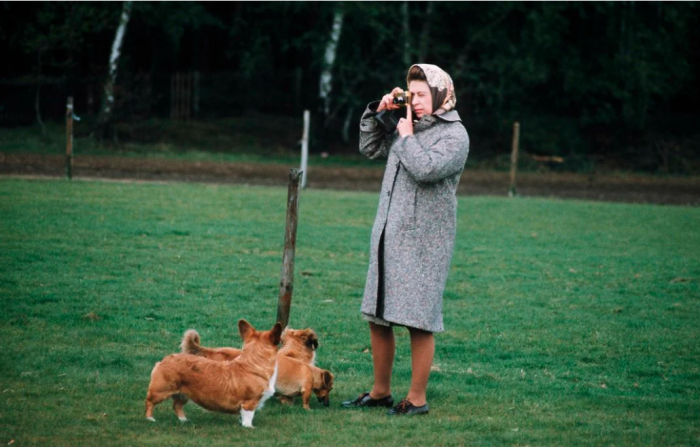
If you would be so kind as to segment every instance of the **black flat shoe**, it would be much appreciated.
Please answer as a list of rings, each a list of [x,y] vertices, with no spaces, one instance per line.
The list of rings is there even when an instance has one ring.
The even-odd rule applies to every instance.
[[[396,406],[387,412],[388,415],[415,415],[428,414],[429,410],[429,407],[427,403],[425,405],[418,407],[412,404],[408,399],[404,399]]]
[[[391,395],[378,399],[371,398],[369,392],[362,393],[356,400],[342,402],[341,405],[344,408],[351,408],[374,407],[391,407],[394,402],[393,398]]]

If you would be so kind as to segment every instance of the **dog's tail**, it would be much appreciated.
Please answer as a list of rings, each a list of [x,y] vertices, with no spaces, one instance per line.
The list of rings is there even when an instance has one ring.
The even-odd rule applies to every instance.
[[[184,335],[180,346],[181,348],[181,352],[186,354],[199,355],[201,351],[200,338],[199,333],[195,330],[191,329],[186,331]]]

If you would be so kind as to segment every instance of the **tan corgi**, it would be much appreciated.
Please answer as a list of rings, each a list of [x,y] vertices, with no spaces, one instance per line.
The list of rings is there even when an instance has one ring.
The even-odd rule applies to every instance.
[[[278,356],[284,356],[293,358],[304,362],[311,365],[315,364],[316,349],[318,348],[318,339],[315,332],[309,328],[296,330],[288,327],[283,331],[281,336],[282,346],[278,352]],[[185,332],[181,345],[181,352],[189,354],[202,356],[214,360],[224,361],[233,359],[242,353],[240,349],[227,347],[219,348],[210,348],[202,347],[199,334],[196,330],[191,329]]]
[[[200,343],[200,336],[196,330],[190,329],[185,332],[180,346],[182,353],[195,355],[218,361],[223,361],[232,360],[239,356],[242,351],[236,348],[230,348],[226,347],[222,348],[210,348],[202,347]]]
[[[319,345],[316,333],[310,328],[294,330],[288,327],[283,332],[281,337],[282,345],[278,353],[279,356],[284,356],[296,359],[313,366],[315,363],[316,351]]]
[[[315,358],[315,351],[318,346],[318,339],[313,329],[305,329],[295,330],[287,327],[281,337],[283,345],[278,352],[277,356],[278,364],[278,374],[274,389],[280,396],[281,402],[291,404],[294,397],[301,395],[304,409],[311,410],[309,403],[311,394],[315,393],[319,401],[325,405],[329,406],[329,394],[333,387],[334,375],[328,371],[318,368],[313,365]],[[181,346],[182,352],[201,356],[213,360],[228,361],[237,357],[240,351],[235,348],[207,348],[201,346],[199,334],[194,330],[189,330],[185,333]]]
[[[275,384],[275,390],[280,396],[280,400],[284,403],[292,404],[294,396],[301,396],[304,409],[311,410],[309,403],[312,393],[315,393],[318,400],[325,406],[329,406],[329,395],[333,387],[334,376],[331,372],[308,364],[290,357],[280,356],[278,353],[278,378]]]
[[[147,420],[155,421],[153,413],[154,407],[169,397],[173,398],[173,408],[180,421],[187,421],[183,408],[189,398],[207,410],[231,413],[240,412],[242,426],[251,428],[255,411],[273,394],[278,371],[276,356],[282,330],[280,323],[276,323],[270,331],[257,331],[246,321],[242,319],[238,323],[239,332],[244,342],[240,355],[229,361],[217,361],[189,354],[177,354],[169,355],[156,364],[151,374],[151,378],[145,403]]]

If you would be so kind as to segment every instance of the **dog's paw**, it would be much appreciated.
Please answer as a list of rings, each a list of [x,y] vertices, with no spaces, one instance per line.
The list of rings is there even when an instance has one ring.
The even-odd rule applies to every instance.
[[[152,422],[156,422],[155,418],[151,417],[147,417],[146,420]]]
[[[241,412],[241,424],[243,427],[250,428],[254,428],[252,424],[254,413],[254,411],[247,411],[242,409]]]
[[[241,419],[240,422],[242,427],[247,428],[256,428],[252,425],[252,421],[244,420],[246,419]]]
[[[178,418],[181,423],[189,422],[187,418],[188,417],[180,417]]]

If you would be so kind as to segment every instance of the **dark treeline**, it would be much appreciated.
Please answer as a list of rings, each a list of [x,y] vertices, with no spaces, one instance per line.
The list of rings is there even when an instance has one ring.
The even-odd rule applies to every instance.
[[[694,172],[700,147],[700,22],[697,3],[645,2],[356,2],[301,2],[279,3],[222,2],[134,2],[120,55],[117,82],[117,120],[142,119],[149,116],[170,116],[170,76],[178,71],[199,73],[197,114],[202,119],[254,112],[298,115],[306,107],[314,112],[318,147],[345,140],[338,148],[353,150],[357,121],[366,104],[396,86],[404,86],[407,67],[413,62],[437,63],[453,76],[458,96],[458,109],[472,135],[474,156],[507,153],[513,121],[521,121],[523,150],[532,154],[562,156],[578,168],[608,160],[637,169],[672,172]],[[121,2],[4,2],[0,7],[0,44],[4,54],[0,77],[0,124],[24,124],[31,119],[61,119],[65,94],[74,94],[78,110],[98,106],[100,87],[107,77],[109,56],[122,9]],[[336,26],[337,46],[329,45]]]

